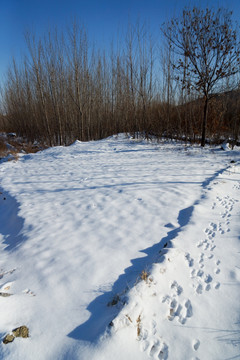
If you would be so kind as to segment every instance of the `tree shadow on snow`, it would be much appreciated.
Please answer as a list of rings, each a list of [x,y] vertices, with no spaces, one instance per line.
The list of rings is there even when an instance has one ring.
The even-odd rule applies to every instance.
[[[18,202],[5,191],[0,188],[0,234],[2,234],[4,239],[2,244],[6,245],[5,249],[9,251],[15,250],[17,247],[25,241],[25,237],[22,233],[24,223],[24,219],[19,216],[19,206]]]
[[[185,225],[187,225],[192,215],[194,205],[180,211],[178,217],[178,221],[179,227],[174,228],[172,224],[166,224],[165,227],[174,229],[169,231],[165,237],[161,239],[159,243],[155,244],[151,247],[139,251],[147,256],[134,259],[131,260],[131,266],[125,269],[123,274],[121,274],[114,284],[111,291],[103,293],[103,294],[97,297],[88,305],[87,309],[91,314],[89,319],[84,323],[74,329],[68,336],[74,339],[95,342],[104,332],[112,321],[119,313],[126,300],[126,292],[133,287],[140,278],[140,275],[143,270],[147,271],[148,268],[155,262],[161,263],[168,251],[172,246],[171,241],[175,238]]]
[[[172,245],[171,241],[176,238],[179,232],[183,230],[181,229],[188,224],[191,218],[194,208],[198,203],[206,197],[203,193],[199,200],[196,200],[193,205],[179,211],[177,220],[179,225],[176,229],[172,224],[166,224],[165,227],[173,229],[168,232],[166,237],[162,238],[159,243],[155,244],[151,247],[139,251],[147,256],[134,259],[131,260],[131,266],[125,269],[113,285],[112,290],[104,293],[98,296],[88,305],[87,309],[91,315],[87,321],[74,329],[68,336],[74,339],[93,342],[96,342],[108,327],[112,320],[118,315],[126,300],[126,292],[135,286],[136,282],[140,279],[140,275],[143,270],[147,270],[155,262],[162,262],[169,249]],[[228,166],[216,172],[202,183],[202,189],[204,190],[222,173],[227,170]]]

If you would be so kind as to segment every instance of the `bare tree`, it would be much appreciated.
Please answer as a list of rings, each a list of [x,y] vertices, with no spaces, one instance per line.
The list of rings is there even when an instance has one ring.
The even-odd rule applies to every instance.
[[[201,145],[204,146],[205,144],[207,117],[209,100],[213,97],[218,87],[223,79],[229,78],[239,71],[240,57],[240,48],[237,31],[233,26],[231,17],[233,13],[220,7],[216,12],[207,8],[205,10],[194,7],[193,9],[185,9],[180,18],[175,18],[163,25],[162,29],[164,34],[171,43],[174,51],[178,56],[173,66],[181,75],[184,71],[186,76],[181,76],[182,86],[199,91],[204,98],[204,103],[202,125],[202,132]]]

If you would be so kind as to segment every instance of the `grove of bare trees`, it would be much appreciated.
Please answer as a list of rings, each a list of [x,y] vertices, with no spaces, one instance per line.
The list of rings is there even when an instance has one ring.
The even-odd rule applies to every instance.
[[[6,80],[2,86],[1,103],[0,131],[13,131],[33,142],[37,140],[49,145],[68,145],[77,139],[84,141],[99,139],[121,132],[148,138],[152,136],[175,138],[193,141],[201,141],[201,146],[205,145],[206,139],[215,142],[228,138],[237,143],[240,127],[240,94],[238,82],[240,59],[240,49],[237,28],[233,27],[230,12],[224,9],[212,10],[184,9],[181,16],[163,25],[162,30],[163,38],[154,39],[145,24],[130,25],[123,40],[114,43],[107,49],[98,50],[90,44],[85,28],[75,22],[72,27],[64,32],[53,31],[38,39],[29,33],[25,34],[28,51],[21,63],[17,63],[14,59],[6,75]]]

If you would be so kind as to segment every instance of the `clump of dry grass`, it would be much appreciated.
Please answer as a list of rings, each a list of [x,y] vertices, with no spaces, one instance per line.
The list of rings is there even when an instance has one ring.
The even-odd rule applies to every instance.
[[[8,159],[8,161],[12,161],[12,160],[16,161],[19,160],[19,154],[16,152],[11,152],[11,154],[9,155],[11,155]]]
[[[142,271],[140,276],[141,280],[143,280],[147,282],[149,274],[147,271],[144,270]]]
[[[7,142],[18,151],[16,152],[22,152],[24,151],[26,153],[36,153],[46,147],[38,145],[37,145],[30,143],[32,142],[28,142],[17,140],[11,140]]]
[[[7,151],[7,147],[5,141],[4,143],[4,139],[0,138],[0,157],[6,156],[5,155]]]
[[[9,161],[14,160],[18,160],[19,158],[19,153],[35,153],[46,148],[47,147],[41,144],[34,144],[30,142],[24,141],[23,139],[19,138],[11,138],[6,135],[7,134],[0,134],[0,159],[5,158]]]
[[[141,315],[139,315],[136,321],[137,323],[137,336],[139,339],[141,332]]]

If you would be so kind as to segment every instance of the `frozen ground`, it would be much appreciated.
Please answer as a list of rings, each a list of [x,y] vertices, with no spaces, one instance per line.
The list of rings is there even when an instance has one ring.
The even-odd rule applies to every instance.
[[[214,148],[187,147],[171,143],[159,144],[133,140],[120,136],[96,142],[83,143],[77,142],[71,146],[51,148],[33,155],[21,155],[19,160],[0,164],[0,296],[0,331],[1,339],[15,328],[22,325],[28,326],[30,335],[28,339],[16,338],[12,343],[0,345],[0,358],[10,360],[29,359],[40,360],[102,360],[162,359],[177,360],[199,359],[203,360],[240,359],[240,205],[240,150],[226,151]]]

